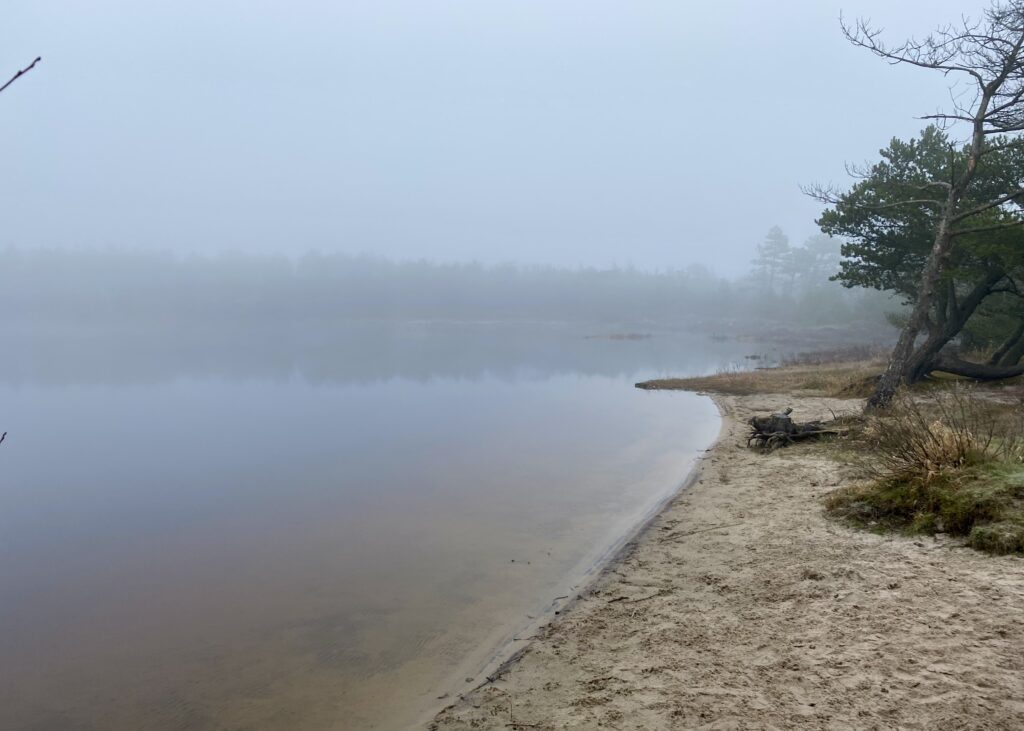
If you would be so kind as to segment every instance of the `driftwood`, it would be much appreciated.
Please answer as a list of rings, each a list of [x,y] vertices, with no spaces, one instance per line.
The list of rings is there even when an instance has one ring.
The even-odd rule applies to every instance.
[[[747,441],[748,447],[753,445],[768,451],[791,444],[797,441],[829,435],[841,435],[843,431],[830,426],[824,422],[812,422],[800,423],[794,422],[790,416],[793,408],[788,408],[784,411],[772,414],[764,417],[754,416],[748,422],[751,428]]]

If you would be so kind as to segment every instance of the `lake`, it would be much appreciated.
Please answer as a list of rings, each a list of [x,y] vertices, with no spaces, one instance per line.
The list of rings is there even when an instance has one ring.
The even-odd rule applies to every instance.
[[[451,696],[483,681],[486,670],[523,644],[517,638],[570,598],[635,528],[682,485],[693,463],[719,433],[717,410],[705,396],[634,390],[635,380],[736,367],[753,346],[671,331],[625,339],[606,327],[367,323],[262,332],[173,330],[116,334],[82,327],[63,332],[5,331],[9,352],[0,368],[0,429],[9,431],[0,460],[0,729],[399,729],[422,719]]]

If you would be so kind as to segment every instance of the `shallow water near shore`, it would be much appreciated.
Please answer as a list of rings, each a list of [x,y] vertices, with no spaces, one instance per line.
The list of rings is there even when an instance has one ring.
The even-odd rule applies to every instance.
[[[631,386],[645,377],[703,373],[739,362],[751,347],[672,332],[645,338],[606,337],[600,329],[410,325],[359,329],[333,337],[223,338],[210,334],[176,347],[143,338],[106,346],[102,335],[62,338],[28,337],[0,372],[1,427],[11,432],[0,453],[0,728],[123,729],[249,728],[282,729],[403,728],[449,695],[478,684],[477,674],[522,627],[569,596],[586,571],[683,482],[695,458],[714,440],[720,424],[712,402],[694,394],[642,393]]]

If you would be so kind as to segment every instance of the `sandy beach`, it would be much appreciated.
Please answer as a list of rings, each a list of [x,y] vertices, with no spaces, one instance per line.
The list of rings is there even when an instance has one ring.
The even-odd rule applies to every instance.
[[[540,630],[528,647],[486,684],[468,693],[433,719],[431,729],[534,729],[831,728],[1024,729],[1024,559],[983,555],[950,538],[913,538],[856,531],[826,519],[821,508],[825,494],[854,479],[853,469],[833,459],[823,445],[802,445],[765,455],[745,448],[747,418],[791,406],[802,421],[860,409],[859,401],[789,394],[713,395],[723,415],[722,436],[700,464],[696,478],[573,605]]]

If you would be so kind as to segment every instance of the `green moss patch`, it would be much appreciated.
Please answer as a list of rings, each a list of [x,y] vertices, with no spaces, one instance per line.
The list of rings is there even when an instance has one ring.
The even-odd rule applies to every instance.
[[[968,537],[968,544],[979,549],[996,553],[1024,552],[1024,468],[1018,465],[980,464],[942,473],[927,479],[901,479],[894,477],[840,489],[829,496],[825,509],[831,516],[865,528],[877,530],[900,530],[908,533],[931,534],[941,532]]]

